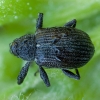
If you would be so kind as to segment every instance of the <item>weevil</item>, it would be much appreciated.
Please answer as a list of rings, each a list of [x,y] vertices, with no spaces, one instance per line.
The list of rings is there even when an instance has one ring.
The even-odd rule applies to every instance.
[[[92,57],[95,51],[94,46],[88,34],[83,31],[76,28],[76,19],[74,19],[68,22],[62,27],[57,27],[43,28],[43,13],[39,13],[38,16],[36,24],[36,29],[35,34],[28,34],[14,40],[10,45],[10,49],[11,53],[20,58],[27,61],[27,62],[24,67],[22,67],[17,79],[18,80],[18,84],[21,84],[24,80],[27,74],[29,67],[32,63],[34,61],[35,61],[39,68],[40,76],[48,88],[50,86],[50,82],[47,74],[44,68],[57,68],[61,69],[64,74],[71,78],[77,79],[78,80],[80,79],[80,75],[78,69],[79,68],[83,66],[87,63],[89,62],[89,61]],[[74,69],[75,69],[75,73],[74,73],[69,70]]]

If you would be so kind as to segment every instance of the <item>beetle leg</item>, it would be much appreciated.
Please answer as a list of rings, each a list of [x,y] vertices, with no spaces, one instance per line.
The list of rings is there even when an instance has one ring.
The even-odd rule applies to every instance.
[[[76,74],[72,73],[71,71],[62,69],[63,73],[69,77],[72,78],[79,80],[80,79],[80,75],[78,71],[78,69],[75,69]]]
[[[43,13],[39,13],[38,16],[37,22],[36,25],[36,29],[42,28],[43,24]]]
[[[48,76],[43,68],[40,66],[40,68],[39,66],[40,76],[48,88],[50,85],[50,84]]]
[[[38,69],[34,74],[35,77],[36,75],[39,71]]]
[[[68,22],[63,26],[67,27],[71,27],[75,28],[76,24],[76,19],[74,19]]]
[[[19,85],[23,82],[27,74],[29,67],[32,62],[27,62],[24,67],[23,66],[17,78],[18,81],[17,82]]]

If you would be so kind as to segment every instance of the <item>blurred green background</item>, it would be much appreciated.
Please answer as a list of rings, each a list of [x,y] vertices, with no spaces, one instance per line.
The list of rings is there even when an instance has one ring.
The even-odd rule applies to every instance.
[[[100,48],[100,0],[47,0],[0,0],[0,100],[100,100]],[[71,20],[75,18],[76,20],[77,18],[77,28],[82,30],[88,33],[95,46],[95,53],[93,57],[88,64],[87,64],[83,67],[80,68],[79,71],[81,75],[81,79],[79,81],[72,79],[69,78],[63,74],[61,70],[57,69],[46,69],[46,71],[49,77],[51,83],[51,87],[46,87],[39,75],[38,73],[36,77],[35,78],[34,73],[38,68],[37,66],[34,62],[31,68],[30,66],[30,68],[28,74],[22,85],[17,85],[17,81],[16,79],[22,66],[25,64],[25,61],[14,56],[9,52],[9,43],[11,43],[14,39],[19,37],[28,33],[30,33],[34,34],[35,32],[36,19],[39,12],[45,13],[44,14],[44,27],[61,26],[63,26],[66,22]]]

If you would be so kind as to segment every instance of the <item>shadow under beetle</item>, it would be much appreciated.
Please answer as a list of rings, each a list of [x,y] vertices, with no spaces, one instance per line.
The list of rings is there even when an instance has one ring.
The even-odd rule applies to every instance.
[[[87,63],[92,57],[94,53],[94,46],[91,41],[89,35],[84,32],[80,30],[75,28],[76,24],[76,20],[74,19],[65,24],[63,27],[56,27],[46,28],[42,28],[43,24],[43,13],[39,13],[36,25],[36,30],[35,35],[33,34],[28,34],[23,36],[19,38],[14,40],[10,45],[10,49],[11,53],[20,58],[27,61],[27,62],[24,67],[22,67],[17,79],[18,80],[18,84],[21,84],[24,80],[25,76],[26,77],[29,67],[33,61],[35,61],[39,67],[40,76],[46,85],[46,86],[50,86],[49,78],[44,69],[43,66],[45,66],[45,68],[60,68],[64,74],[71,78],[80,79],[80,75],[77,68],[81,67]],[[71,69],[75,69],[76,74],[75,74],[68,70]]]

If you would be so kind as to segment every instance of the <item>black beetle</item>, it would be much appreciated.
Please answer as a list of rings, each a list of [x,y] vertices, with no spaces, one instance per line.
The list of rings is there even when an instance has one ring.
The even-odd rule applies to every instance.
[[[89,35],[84,32],[80,30],[75,28],[76,24],[76,19],[74,19],[65,24],[63,27],[56,27],[46,28],[42,28],[43,24],[43,13],[39,13],[36,25],[36,30],[35,35],[33,34],[28,34],[23,36],[19,38],[14,40],[10,45],[10,49],[11,53],[18,57],[23,59],[24,60],[28,61],[22,69],[19,74],[17,80],[18,78],[18,84],[21,84],[26,76],[30,65],[35,59],[35,61],[39,67],[40,76],[46,85],[46,86],[50,86],[50,83],[47,75],[43,67],[44,66],[47,68],[60,68],[63,72],[66,75],[72,78],[78,79],[78,80],[80,79],[80,75],[77,68],[81,67],[87,63],[92,57],[94,53],[94,46],[91,41]],[[71,69],[75,69],[76,74],[75,74],[68,70]]]

